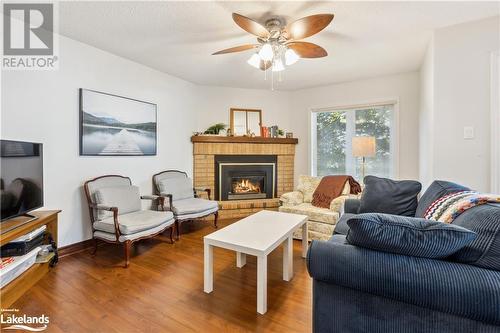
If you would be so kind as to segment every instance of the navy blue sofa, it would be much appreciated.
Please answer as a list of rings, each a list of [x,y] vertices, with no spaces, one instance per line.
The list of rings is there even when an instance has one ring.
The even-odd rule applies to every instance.
[[[359,210],[360,200],[348,200],[345,205],[345,212],[338,223],[333,236],[329,241],[313,241],[310,246],[307,261],[309,273],[313,279],[313,332],[500,332],[500,246],[500,204],[484,204],[470,209],[461,214],[453,223],[476,232],[478,236],[471,244],[445,260],[427,259],[377,251],[351,245],[345,241],[349,228],[345,222]],[[456,184],[438,181],[433,183],[418,203],[416,216],[421,217],[434,198],[456,190]]]

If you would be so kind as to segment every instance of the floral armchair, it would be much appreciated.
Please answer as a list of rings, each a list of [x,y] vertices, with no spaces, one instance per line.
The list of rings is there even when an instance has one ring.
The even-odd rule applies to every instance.
[[[331,201],[329,208],[324,208],[316,207],[311,204],[313,194],[320,182],[322,177],[303,176],[299,176],[298,186],[295,191],[283,194],[280,198],[280,204],[279,211],[306,215],[309,217],[308,224],[309,233],[308,235],[309,239],[313,239],[328,240],[332,235],[336,224],[340,216],[341,209],[343,208],[344,201],[349,198],[357,198],[356,194],[351,196],[349,183],[346,184],[340,196]],[[293,237],[300,240],[301,236],[300,232],[296,232]]]

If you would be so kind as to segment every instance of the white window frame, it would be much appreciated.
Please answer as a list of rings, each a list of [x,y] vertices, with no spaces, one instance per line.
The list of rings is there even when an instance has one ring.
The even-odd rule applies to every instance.
[[[399,97],[393,97],[367,101],[347,103],[318,107],[312,107],[309,109],[310,113],[309,119],[308,136],[310,140],[310,144],[308,148],[309,154],[308,173],[313,176],[317,176],[317,169],[316,132],[316,131],[312,129],[316,127],[316,117],[317,113],[325,112],[346,111],[386,105],[393,105],[393,125],[391,129],[391,150],[393,153],[393,160],[392,171],[394,179],[399,179],[399,165],[400,167],[399,158],[400,157],[399,150],[399,129],[400,125],[399,120]],[[350,145],[347,145],[345,153],[349,155],[352,148]],[[348,112],[345,117],[355,117],[354,112]],[[346,142],[350,142],[349,138],[347,138]],[[351,158],[346,160],[350,163]]]

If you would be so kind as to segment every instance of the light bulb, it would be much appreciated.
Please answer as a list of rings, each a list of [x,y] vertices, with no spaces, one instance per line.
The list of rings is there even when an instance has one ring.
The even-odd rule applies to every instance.
[[[266,43],[267,44],[264,44],[259,52],[259,55],[261,59],[265,61],[269,61],[273,59],[274,54],[273,53],[273,49],[271,45]]]
[[[258,69],[260,69],[260,60],[261,62],[260,56],[256,53],[255,53],[250,57],[252,58],[248,59],[247,63],[252,66]]]
[[[299,60],[299,56],[296,53],[296,52],[291,49],[287,49],[285,53],[285,62],[287,66],[292,65],[298,61]]]
[[[273,72],[276,72],[283,71],[285,68],[281,59],[276,59],[273,64],[272,69]]]

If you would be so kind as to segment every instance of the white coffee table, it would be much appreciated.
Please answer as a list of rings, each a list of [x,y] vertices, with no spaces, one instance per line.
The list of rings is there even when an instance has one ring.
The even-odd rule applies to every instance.
[[[240,268],[246,264],[246,254],[257,256],[257,312],[264,315],[267,310],[267,255],[284,242],[283,253],[283,280],[288,281],[293,277],[293,232],[302,226],[302,258],[306,257],[308,244],[307,235],[307,216],[287,213],[263,210],[204,237],[204,290],[207,294],[213,291],[213,250],[214,246],[236,251],[236,265]]]

